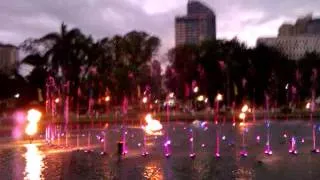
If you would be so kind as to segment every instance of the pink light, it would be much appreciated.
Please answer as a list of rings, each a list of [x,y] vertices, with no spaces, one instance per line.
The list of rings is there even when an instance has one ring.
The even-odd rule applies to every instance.
[[[260,141],[260,136],[257,136],[256,139],[258,141]]]
[[[197,155],[194,153],[193,153],[189,154],[190,159],[191,158],[193,158]]]
[[[25,114],[22,112],[16,112],[14,116],[14,120],[15,119],[17,124],[23,124],[24,123],[26,118],[25,119]]]
[[[219,153],[216,153],[215,156],[219,158],[220,157],[221,157]]]

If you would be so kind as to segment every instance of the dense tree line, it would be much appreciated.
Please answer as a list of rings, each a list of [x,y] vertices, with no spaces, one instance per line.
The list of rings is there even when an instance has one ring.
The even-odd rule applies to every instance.
[[[63,23],[59,31],[50,33],[38,38],[31,38],[24,41],[19,48],[27,54],[21,63],[32,65],[35,69],[26,77],[27,82],[21,84],[40,90],[45,98],[46,90],[46,81],[51,75],[55,80],[59,96],[70,96],[73,102],[82,100],[86,103],[90,95],[97,101],[107,93],[111,94],[113,103],[120,104],[124,96],[128,97],[130,103],[135,103],[140,101],[144,91],[150,89],[153,99],[160,98],[164,99],[166,93],[174,91],[179,100],[186,101],[194,97],[192,93],[192,88],[198,85],[201,94],[207,95],[212,105],[217,92],[224,95],[224,104],[229,106],[234,103],[239,105],[246,101],[260,105],[264,105],[266,97],[269,97],[271,105],[278,106],[285,104],[298,104],[311,97],[312,93],[320,94],[318,85],[319,79],[317,73],[320,67],[320,55],[315,53],[308,53],[298,61],[289,59],[276,49],[260,45],[251,49],[236,39],[228,40],[205,41],[199,45],[185,45],[172,48],[168,51],[167,56],[169,63],[165,70],[164,75],[161,75],[161,63],[153,59],[160,46],[160,39],[145,32],[139,31],[132,31],[124,35],[117,35],[96,40],[90,36],[86,35],[76,28],[70,29]],[[1,93],[2,99],[11,93],[4,92],[8,94]],[[69,82],[69,88],[62,88]],[[38,90],[33,97],[38,97]]]
[[[261,106],[265,105],[266,97],[271,100],[268,102],[275,107],[286,104],[297,105],[301,104],[305,100],[310,99],[312,90],[319,94],[319,89],[318,85],[319,79],[317,73],[320,67],[320,58],[319,54],[313,53],[308,53],[301,59],[297,61],[289,59],[279,51],[273,48],[260,45],[253,48],[249,48],[244,44],[235,39],[228,41],[224,40],[210,41],[206,41],[199,45],[185,45],[172,48],[168,53],[168,57],[170,64],[165,72],[166,81],[165,83],[169,90],[175,92],[180,99],[188,100],[192,97],[192,89],[195,84],[199,87],[200,93],[208,96],[212,103],[216,95],[220,93],[224,95],[224,101],[226,105],[231,106],[233,102],[238,105],[242,104],[245,100],[257,105]]]

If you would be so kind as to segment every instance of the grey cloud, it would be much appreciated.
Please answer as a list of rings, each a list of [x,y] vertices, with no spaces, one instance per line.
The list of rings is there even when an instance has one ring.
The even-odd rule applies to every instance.
[[[174,39],[174,17],[185,13],[186,5],[187,0],[182,0],[184,5],[163,13],[147,14],[143,9],[143,3],[147,1],[158,1],[156,0],[146,0],[142,1],[124,0],[46,0],[11,0],[0,4],[0,23],[4,25],[0,27],[0,41],[18,43],[29,37],[38,37],[49,32],[58,30],[59,25],[63,21],[71,26],[75,26],[81,28],[85,33],[92,34],[94,37],[99,38],[116,34],[123,34],[133,29],[144,30],[161,38],[163,46],[162,51],[173,45]],[[224,32],[235,32],[242,31],[245,27],[250,26],[261,25],[278,18],[283,17],[289,20],[294,20],[300,14],[311,12],[315,12],[319,13],[320,2],[316,0],[311,1],[291,0],[284,0],[280,1],[276,0],[204,0],[216,13],[217,17],[218,37],[223,35]],[[264,16],[260,19],[249,19],[239,22],[236,28],[231,24],[240,20],[243,13],[251,11],[256,12],[263,12]]]

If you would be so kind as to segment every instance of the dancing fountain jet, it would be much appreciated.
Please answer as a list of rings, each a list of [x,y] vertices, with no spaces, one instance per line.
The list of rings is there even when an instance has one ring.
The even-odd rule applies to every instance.
[[[266,119],[267,117],[266,121],[267,135],[267,140],[264,153],[267,155],[271,155],[273,154],[270,143],[270,126],[269,111],[269,98],[266,94],[265,98],[266,96],[266,107],[267,115]]]
[[[307,102],[306,109],[310,110],[310,120],[312,128],[312,137],[313,149],[310,151],[313,153],[319,153],[320,151],[316,146],[316,125],[313,120],[313,114],[315,106],[315,97],[314,99],[315,95],[315,91],[313,89],[312,94],[311,104],[309,101],[308,104]]]
[[[247,130],[246,127],[245,119],[246,117],[246,112],[247,112],[249,108],[246,104],[242,107],[241,112],[239,115],[239,119],[243,120],[242,121],[240,124],[240,127],[243,127],[242,132],[243,130],[242,135],[242,150],[240,152],[240,156],[243,157],[247,157],[248,155],[248,153],[245,146],[245,134]]]
[[[162,129],[163,127],[161,123],[157,120],[152,118],[151,114],[150,113],[145,116],[145,122],[148,124],[145,126],[140,127],[144,130],[143,139],[143,150],[142,155],[145,156],[149,154],[146,147],[146,135],[153,136],[163,135],[162,134]]]
[[[296,145],[296,139],[293,135],[290,142],[290,147],[289,152],[290,154],[297,155],[298,153],[298,151]]]
[[[190,143],[190,152],[189,157],[191,158],[195,158],[196,154],[194,150],[194,133],[192,128],[190,128],[189,132],[190,130],[190,135],[189,139]]]

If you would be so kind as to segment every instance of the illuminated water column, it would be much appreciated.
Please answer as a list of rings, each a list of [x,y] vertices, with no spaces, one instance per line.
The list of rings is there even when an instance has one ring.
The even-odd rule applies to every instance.
[[[167,122],[166,137],[164,145],[164,152],[166,157],[170,157],[171,155],[170,149],[171,141],[169,137],[170,119],[170,107],[169,103],[174,97],[174,93],[169,93],[169,94],[166,99],[166,110]]]
[[[265,148],[264,153],[268,155],[272,155],[273,152],[272,151],[270,143],[270,132],[271,134],[270,126],[269,111],[269,98],[266,94],[266,109],[267,113],[266,122],[267,133],[266,137],[267,139]]]

